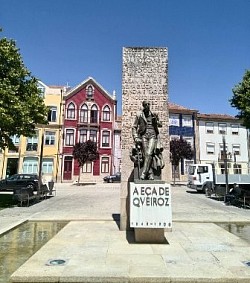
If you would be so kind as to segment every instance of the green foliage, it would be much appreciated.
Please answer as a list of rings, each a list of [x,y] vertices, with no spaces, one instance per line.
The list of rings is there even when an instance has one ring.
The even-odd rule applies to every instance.
[[[38,87],[38,80],[34,77],[31,74],[26,67],[25,67],[18,49],[14,40],[10,40],[5,38],[0,38],[0,148],[8,147],[13,148],[13,144],[10,136],[17,135],[32,136],[35,132],[35,128],[36,124],[47,124],[47,116],[48,110],[44,103],[43,99],[40,95]]]
[[[87,141],[82,143],[76,143],[73,149],[73,157],[78,161],[79,167],[81,167],[88,161],[93,161],[99,158],[99,154],[97,150],[97,144],[94,142],[90,140]]]
[[[243,76],[243,80],[232,89],[233,95],[232,99],[230,100],[231,106],[235,107],[239,111],[236,117],[242,120],[243,124],[246,128],[250,129],[250,70],[247,70]]]
[[[189,159],[189,160],[193,158],[193,151],[190,144],[185,140],[182,138],[178,139],[174,139],[170,141],[170,154],[171,152],[170,158],[172,165],[177,166],[178,166],[181,159]]]

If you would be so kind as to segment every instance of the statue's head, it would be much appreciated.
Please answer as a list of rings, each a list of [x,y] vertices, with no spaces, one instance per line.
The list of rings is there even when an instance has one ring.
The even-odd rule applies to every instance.
[[[147,101],[143,101],[142,105],[144,109],[145,110],[149,110],[150,107],[150,103]]]

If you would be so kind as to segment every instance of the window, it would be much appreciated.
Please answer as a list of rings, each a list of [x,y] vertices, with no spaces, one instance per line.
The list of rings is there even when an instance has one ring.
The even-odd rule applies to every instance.
[[[198,172],[202,174],[203,173],[208,173],[208,166],[198,166],[197,171]]]
[[[192,116],[188,115],[183,115],[182,120],[182,126],[185,127],[192,127],[193,123],[192,125]]]
[[[102,157],[101,162],[101,173],[109,173],[109,157]]]
[[[226,134],[227,126],[225,123],[220,123],[218,124],[219,134],[221,134],[225,135]]]
[[[66,129],[66,134],[65,145],[68,146],[73,146],[74,144],[74,130],[72,129]]]
[[[177,115],[170,114],[169,119],[169,125],[172,126],[178,126],[178,128],[180,124],[179,121],[179,115],[175,114]]]
[[[110,110],[109,106],[106,105],[103,110],[103,121],[110,121]]]
[[[82,105],[82,106],[80,110],[80,122],[83,123],[87,123],[88,121],[88,108],[86,104]]]
[[[88,161],[83,165],[82,172],[85,173],[92,173],[92,162]]]
[[[235,124],[236,125],[231,125],[231,131],[232,135],[239,135],[239,126]]]
[[[87,140],[87,130],[85,129],[80,129],[79,134],[79,142],[86,142]]]
[[[192,148],[193,146],[193,138],[191,137],[183,137],[183,141],[184,140],[188,143],[189,143]]]
[[[216,154],[215,153],[215,145],[212,143],[207,143],[206,146],[206,151],[208,155]]]
[[[53,106],[50,106],[50,109],[48,113],[48,121],[51,122],[56,122],[57,112],[57,107]]]
[[[87,98],[92,98],[93,97],[94,89],[92,85],[88,85],[86,89]]]
[[[34,157],[24,157],[23,166],[23,173],[33,174],[37,174],[38,172],[38,158]]]
[[[43,158],[42,165],[42,173],[48,174],[49,172],[49,174],[53,173],[53,158]]]
[[[206,122],[205,126],[206,128],[206,133],[209,134],[213,134],[214,132],[214,124],[211,122]]]
[[[18,152],[19,148],[20,141],[20,137],[17,135],[13,135],[15,136],[11,136],[12,141],[15,147],[16,148],[10,149],[9,147],[8,151],[11,153],[13,153]]]
[[[91,108],[91,112],[90,123],[98,123],[98,110],[96,105],[93,105]]]
[[[233,156],[234,155],[240,155],[240,145],[233,144],[232,147]]]
[[[220,146],[220,158],[222,159],[226,159],[227,151],[228,151],[228,147],[229,146],[225,145],[225,150],[226,151],[224,154],[224,151],[223,144],[218,145]]]
[[[224,163],[220,163],[219,165],[221,173],[221,174],[225,174],[225,167]]]
[[[44,98],[45,96],[45,87],[43,85],[39,84],[38,83],[38,87],[36,88],[38,88],[40,97]]]
[[[234,174],[242,174],[242,169],[241,164],[234,164],[233,166],[233,170]]]
[[[110,145],[110,132],[108,131],[103,131],[102,134],[102,147],[109,147]]]
[[[17,135],[13,135],[15,136],[11,136],[12,142],[16,145],[20,143],[20,137]]]
[[[47,131],[45,133],[45,145],[55,145],[55,132]]]
[[[89,139],[90,140],[94,142],[97,142],[97,130],[90,130]]]
[[[67,118],[70,119],[75,119],[75,107],[73,103],[71,103],[68,105],[67,112]]]
[[[38,138],[37,134],[32,137],[28,137],[27,140],[26,151],[37,151],[38,143]]]
[[[85,129],[80,129],[79,132],[79,142],[82,143],[87,141],[87,130]]]

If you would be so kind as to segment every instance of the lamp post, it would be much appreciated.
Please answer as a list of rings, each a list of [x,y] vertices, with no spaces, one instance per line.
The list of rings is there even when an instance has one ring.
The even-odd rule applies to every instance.
[[[44,128],[42,128],[42,135],[41,142],[40,153],[39,168],[39,175],[38,190],[38,194],[40,198],[41,189],[42,177],[42,165],[43,157],[44,141]]]
[[[228,167],[227,160],[228,162],[227,157],[227,152],[226,147],[225,136],[223,136],[223,152],[224,160],[225,174],[225,178],[226,188],[225,192],[224,201],[226,204],[226,196],[228,193]]]

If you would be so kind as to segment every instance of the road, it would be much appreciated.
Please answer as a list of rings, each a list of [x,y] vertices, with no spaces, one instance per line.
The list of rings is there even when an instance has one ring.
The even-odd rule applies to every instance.
[[[77,186],[69,184],[55,184],[57,192],[55,197],[50,198],[29,207],[18,207],[8,208],[0,211],[0,234],[26,220],[113,220],[114,215],[119,215],[120,211],[120,184],[100,184],[93,186]],[[232,206],[225,206],[223,201],[217,201],[206,197],[205,195],[189,189],[185,186],[176,186],[172,188],[172,200],[173,222],[250,222],[250,215],[249,210]]]

